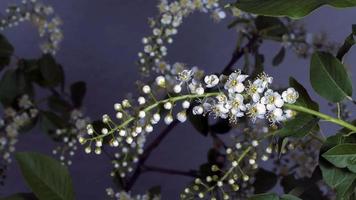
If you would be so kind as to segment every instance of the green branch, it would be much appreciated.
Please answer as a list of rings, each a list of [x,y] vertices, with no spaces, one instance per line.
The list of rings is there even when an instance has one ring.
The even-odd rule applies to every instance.
[[[302,106],[295,105],[289,104],[285,104],[284,107],[292,110],[309,114],[313,115],[321,119],[337,124],[350,130],[354,132],[356,131],[356,126],[353,125],[341,119],[335,118],[325,114],[319,112]]]
[[[168,102],[174,103],[179,101],[195,99],[204,98],[214,96],[216,96],[220,94],[220,92],[213,92],[209,93],[206,93],[201,95],[195,94],[191,94],[173,97],[172,97],[158,101],[148,106],[144,109],[143,110],[144,112],[148,112]],[[139,118],[135,116],[131,116],[120,124],[111,129],[108,133],[109,134],[102,135],[98,135],[94,137],[90,138],[88,138],[84,141],[86,142],[88,141],[99,140],[107,136],[111,135],[116,131],[121,130],[119,129],[124,129],[131,123],[135,121],[135,119],[137,119]]]

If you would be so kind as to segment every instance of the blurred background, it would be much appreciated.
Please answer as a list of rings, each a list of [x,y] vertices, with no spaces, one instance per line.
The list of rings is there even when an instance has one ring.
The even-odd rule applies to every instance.
[[[136,64],[137,54],[143,47],[141,40],[145,35],[150,35],[151,31],[147,23],[149,17],[157,16],[157,0],[102,0],[98,1],[80,0],[64,0],[58,1],[42,0],[54,7],[55,11],[63,20],[64,40],[56,57],[57,61],[64,66],[67,83],[83,79],[87,84],[87,95],[84,103],[85,113],[93,119],[99,118],[105,113],[113,113],[113,104],[125,97],[127,93],[135,92],[135,81],[141,78]],[[234,49],[237,35],[235,29],[227,29],[229,19],[216,23],[206,14],[196,13],[185,19],[173,44],[168,47],[168,62],[183,62],[191,66],[196,66],[209,72],[216,72],[221,70],[228,62]],[[200,135],[187,123],[178,126],[162,143],[153,153],[147,163],[169,168],[185,170],[196,169],[206,161],[206,153],[212,144],[211,138]],[[73,159],[73,165],[69,168],[74,182],[77,199],[105,199],[105,188],[112,186],[110,175],[111,167],[110,160],[104,156],[86,155],[83,150],[79,150]],[[351,31],[351,25],[356,21],[356,8],[340,10],[324,7],[303,19],[309,33],[327,32],[329,40],[342,43],[344,39]],[[266,72],[275,78],[275,85],[288,86],[288,77],[293,76],[307,88],[313,98],[321,104],[321,110],[330,114],[330,108],[325,101],[312,91],[309,81],[309,60],[297,58],[293,52],[289,51],[283,63],[279,67],[266,66]],[[133,193],[143,193],[149,188],[156,185],[162,185],[162,199],[179,199],[179,194],[191,179],[186,177],[164,175],[149,172],[142,175],[133,189]],[[33,58],[40,56],[39,39],[36,28],[26,23],[15,28],[9,29],[4,32],[15,48],[18,57]],[[35,130],[20,137],[17,147],[17,151],[35,151],[50,154],[54,146],[45,134]],[[15,162],[9,166],[8,175],[5,186],[0,188],[0,197],[13,193],[29,191],[20,173],[20,171]],[[280,44],[268,42],[263,45],[261,53],[266,55],[267,65],[280,48]],[[355,84],[356,68],[352,66],[356,64],[355,48],[348,55],[346,62]],[[20,2],[15,0],[0,0],[0,9],[3,13],[8,5]],[[323,126],[325,134],[332,133],[336,128],[332,126]],[[152,137],[160,132],[157,127]]]

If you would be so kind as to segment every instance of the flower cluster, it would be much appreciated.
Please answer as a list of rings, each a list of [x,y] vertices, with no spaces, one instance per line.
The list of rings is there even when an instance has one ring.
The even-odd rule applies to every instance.
[[[187,113],[192,104],[199,104],[192,108],[192,114],[197,115],[211,114],[217,117],[225,119],[227,118],[232,122],[236,122],[238,118],[247,116],[251,118],[253,122],[259,119],[267,119],[273,125],[294,116],[294,112],[290,110],[283,110],[284,103],[294,103],[298,97],[298,94],[292,87],[280,94],[269,87],[273,79],[263,72],[260,76],[252,81],[248,81],[248,76],[243,74],[239,71],[234,72],[227,76],[209,75],[200,80],[194,76],[194,71],[190,70],[183,70],[178,74],[173,87],[174,94],[168,93],[168,98],[161,100],[157,100],[155,93],[166,88],[166,79],[162,76],[157,77],[154,84],[150,86],[146,85],[142,86],[142,96],[138,97],[136,102],[126,99],[121,102],[114,105],[118,122],[116,122],[107,115],[103,115],[102,122],[107,126],[98,130],[90,123],[87,127],[87,132],[90,138],[80,138],[81,143],[88,143],[85,152],[90,153],[94,142],[95,148],[94,153],[100,154],[103,144],[108,141],[111,146],[120,148],[120,152],[116,154],[113,163],[116,170],[113,172],[120,172],[120,177],[125,177],[127,173],[132,171],[131,164],[138,161],[140,154],[142,154],[147,135],[153,131],[153,126],[158,123],[161,119],[168,125],[173,122],[175,114],[177,121],[184,122],[187,120]],[[174,106],[179,103],[183,109],[179,111],[174,111]]]
[[[58,155],[60,160],[63,164],[70,165],[73,163],[70,159],[70,157],[74,156],[77,149],[77,143],[78,139],[82,136],[86,134],[86,130],[87,124],[89,124],[90,120],[87,116],[86,118],[81,111],[77,109],[75,109],[70,112],[69,126],[63,129],[57,129],[55,132],[56,136],[55,136],[57,140],[58,140],[62,143],[51,152],[55,155]]]
[[[28,95],[24,95],[19,98],[15,107],[8,107],[4,109],[4,116],[0,123],[0,153],[1,159],[0,163],[2,168],[2,173],[5,171],[6,167],[12,160],[11,155],[15,150],[15,145],[17,142],[19,133],[31,125],[32,120],[36,118],[38,114],[38,110],[34,107],[33,103]]]
[[[310,56],[313,52],[317,50],[320,51],[326,51],[331,52],[335,51],[336,47],[336,43],[328,42],[325,34],[321,33],[320,34],[316,34],[308,33],[305,29],[304,25],[298,22],[292,21],[288,21],[287,26],[288,30],[288,34],[283,35],[281,39],[282,39],[282,46],[287,47],[285,48],[290,48],[295,51],[297,55],[301,57],[305,57]]]
[[[268,145],[265,139],[267,134],[274,130],[263,121],[260,121],[253,123],[246,121],[246,123],[240,124],[241,129],[236,129],[239,133],[237,134],[234,132],[230,141],[234,141],[225,146],[225,151],[221,153],[217,163],[212,165],[210,171],[207,176],[202,173],[200,178],[195,180],[189,187],[185,188],[181,195],[181,199],[247,199],[254,191],[253,183],[255,182],[255,175],[258,171],[260,162],[267,161],[269,157],[265,150]]]
[[[289,88],[281,94],[273,90],[269,87],[273,79],[264,73],[260,74],[254,81],[247,81],[248,75],[242,74],[241,71],[237,71],[230,74],[228,77],[224,76],[219,77],[215,75],[205,76],[204,81],[208,89],[216,86],[222,81],[225,91],[213,97],[206,98],[198,105],[193,108],[193,114],[206,114],[208,113],[224,119],[229,118],[230,121],[235,122],[240,118],[245,116],[250,117],[252,121],[256,121],[256,119],[267,119],[272,125],[286,120],[294,116],[294,112],[290,110],[283,110],[284,103],[294,104],[299,96],[297,91],[293,88]],[[197,83],[190,83],[188,87],[196,89],[191,92],[198,93],[204,93],[204,88],[200,90],[201,85],[197,86]]]
[[[131,194],[124,191],[116,192],[111,188],[107,188],[106,191],[107,195],[110,199],[111,200],[159,200],[162,198],[158,195],[154,195],[152,196],[149,194],[140,195],[132,196]]]
[[[152,29],[152,35],[141,39],[144,46],[143,52],[138,52],[140,70],[146,74],[152,70],[164,74],[168,74],[172,67],[163,59],[167,54],[167,49],[166,45],[173,43],[173,36],[177,34],[179,26],[182,24],[184,18],[196,11],[200,11],[206,13],[210,13],[215,21],[219,21],[226,18],[226,12],[220,5],[218,0],[185,0],[175,1],[170,3],[166,0],[162,0],[158,6],[160,14],[156,20],[150,20],[150,25]],[[243,15],[241,11],[237,14],[242,17],[249,17],[244,15]],[[232,9],[233,14],[237,13],[236,8]]]
[[[55,54],[59,48],[59,46],[63,38],[63,34],[60,28],[62,22],[60,18],[54,15],[54,11],[52,7],[45,5],[41,3],[36,0],[22,0],[21,5],[11,6],[6,9],[6,15],[0,18],[0,30],[17,26],[20,22],[29,21],[37,27],[40,37],[46,40],[41,45],[41,49],[44,53],[48,53]]]

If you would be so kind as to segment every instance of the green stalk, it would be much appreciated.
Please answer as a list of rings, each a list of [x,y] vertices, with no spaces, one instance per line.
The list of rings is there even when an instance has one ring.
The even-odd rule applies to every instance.
[[[144,112],[148,112],[168,102],[174,103],[178,101],[188,100],[193,99],[205,98],[207,97],[216,96],[220,94],[220,92],[212,92],[210,93],[206,93],[201,95],[195,94],[191,94],[173,97],[172,97],[158,101],[148,106],[144,109],[143,110]],[[112,135],[114,132],[124,128],[127,126],[136,119],[137,119],[136,116],[131,116],[120,124],[113,128],[105,135],[100,135],[90,138],[86,139],[85,142],[89,141],[98,140],[110,135]]]
[[[319,112],[305,107],[291,104],[285,104],[284,107],[292,110],[309,114],[313,115],[321,119],[337,124],[350,130],[354,132],[356,132],[356,126],[353,125],[341,119],[335,118],[325,114]]]

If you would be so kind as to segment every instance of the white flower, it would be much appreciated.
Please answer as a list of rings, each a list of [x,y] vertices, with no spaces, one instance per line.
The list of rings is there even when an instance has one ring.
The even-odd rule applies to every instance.
[[[246,111],[246,107],[243,102],[244,100],[243,96],[240,94],[233,93],[229,95],[228,107],[230,110],[231,114],[235,117],[240,117],[244,116],[244,111]]]
[[[178,85],[175,85],[173,89],[175,93],[179,93],[183,90],[182,89],[181,85],[177,84]]]
[[[172,108],[173,106],[171,102],[167,102],[164,104],[164,108],[167,110],[173,109]]]
[[[190,106],[190,102],[186,100],[182,103],[182,107],[185,109],[188,109]]]
[[[165,78],[163,76],[160,76],[156,77],[155,81],[157,85],[161,87],[165,87]]]
[[[282,93],[283,100],[287,103],[288,103],[292,104],[296,102],[296,101],[299,96],[298,92],[293,88],[288,88],[287,90]]]
[[[283,114],[283,110],[280,108],[275,108],[275,109],[269,112],[268,114],[268,118],[271,123],[274,124],[278,122],[284,121],[286,118]]]
[[[191,80],[194,74],[193,70],[183,70],[182,72],[178,73],[178,80],[182,82],[187,82]]]
[[[138,99],[139,106],[140,105],[142,105],[146,103],[146,99],[144,97],[140,96]]]
[[[247,94],[252,98],[253,102],[258,102],[260,99],[261,98],[260,95],[265,90],[266,86],[262,80],[260,79],[256,79],[253,83],[249,82],[249,85],[247,89]]]
[[[296,112],[292,110],[288,110],[290,109],[286,110],[285,111],[285,117],[288,119],[293,118],[296,114]]]
[[[212,105],[211,109],[211,113],[216,117],[219,117],[224,119],[228,118],[229,114],[229,109],[227,104],[225,103],[219,103]]]
[[[205,76],[204,81],[206,83],[206,87],[208,88],[211,88],[215,86],[219,83],[219,79],[218,76],[214,75],[208,75],[210,76]]]
[[[187,120],[187,116],[185,111],[182,111],[177,114],[177,119],[181,122],[183,123],[184,122]]]
[[[151,92],[151,90],[150,86],[146,85],[142,87],[142,89],[143,93],[147,94]]]
[[[170,115],[167,115],[164,119],[165,124],[168,125],[172,123],[173,122],[173,118],[172,115],[168,114]]]
[[[192,113],[195,115],[199,115],[203,114],[204,110],[202,106],[194,106],[192,110]]]
[[[234,93],[235,92],[240,93],[244,91],[245,87],[243,83],[248,76],[249,75],[242,75],[240,71],[231,73],[226,83],[225,84],[224,88],[230,93]]]
[[[259,75],[257,81],[258,79],[261,80],[262,87],[267,88],[268,88],[269,85],[273,82],[273,78],[268,75],[264,72],[263,73]]]
[[[255,121],[257,119],[262,119],[266,116],[264,116],[266,113],[266,109],[265,105],[264,105],[260,103],[256,103],[254,104],[246,104],[247,110],[248,110],[247,115],[253,120],[251,121]]]
[[[204,88],[201,86],[200,86],[196,88],[195,93],[199,95],[203,95],[204,93]]]
[[[166,25],[170,24],[172,20],[172,16],[168,14],[164,14],[161,19],[161,23]]]
[[[281,95],[277,92],[272,91],[274,90],[268,89],[264,94],[264,95],[261,99],[261,103],[265,104],[267,109],[268,110],[270,111],[275,109],[276,108],[281,108],[284,104],[284,100],[283,102]]]

